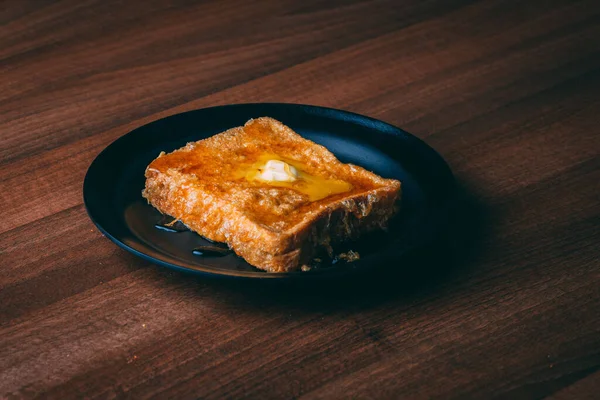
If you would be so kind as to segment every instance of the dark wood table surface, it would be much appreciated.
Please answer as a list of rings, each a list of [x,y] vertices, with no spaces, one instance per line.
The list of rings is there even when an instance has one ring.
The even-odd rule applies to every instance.
[[[5,0],[0,6],[0,166],[1,174],[0,209],[0,398],[357,398],[600,398],[600,3],[596,0],[524,0],[220,1]],[[403,128],[426,141],[446,158],[458,180],[451,232],[435,244],[361,280],[328,282],[308,287],[208,280],[156,267],[118,248],[92,225],[82,203],[82,182],[88,166],[103,148],[132,129],[165,116],[202,107],[243,102],[291,102],[329,106],[372,116]]]

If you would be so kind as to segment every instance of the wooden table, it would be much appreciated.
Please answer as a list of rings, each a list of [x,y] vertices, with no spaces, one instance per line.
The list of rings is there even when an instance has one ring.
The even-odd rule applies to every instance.
[[[243,1],[41,1],[7,0],[0,6],[0,121],[1,143],[0,398],[297,398],[571,398],[600,397],[600,4],[595,0],[507,1],[503,0]],[[445,242],[390,267],[390,272],[357,282],[333,282],[315,287],[277,287],[202,279],[156,267],[121,250],[96,230],[82,206],[82,182],[89,164],[104,147],[132,129],[159,118],[191,109],[240,102],[297,102],[340,108],[376,117],[410,131],[438,150],[452,166],[460,186],[453,230]]]

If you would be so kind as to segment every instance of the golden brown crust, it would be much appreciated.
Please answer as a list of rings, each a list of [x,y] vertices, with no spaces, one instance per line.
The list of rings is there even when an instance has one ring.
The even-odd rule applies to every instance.
[[[191,229],[212,240],[228,243],[230,247],[252,265],[274,273],[299,269],[302,264],[308,262],[318,248],[328,246],[330,241],[342,241],[384,226],[395,211],[400,191],[400,181],[382,178],[360,167],[339,162],[327,149],[303,138],[281,123],[270,118],[258,118],[247,122],[245,126],[231,129],[207,139],[192,143],[167,155],[161,155],[150,164],[146,171],[146,187],[142,195],[158,210],[181,220]],[[350,182],[352,188],[349,192],[332,195],[317,201],[309,201],[308,197],[292,187],[275,187],[262,182],[250,182],[239,175],[240,167],[254,162],[264,153],[274,154],[301,163],[306,172],[318,176]]]

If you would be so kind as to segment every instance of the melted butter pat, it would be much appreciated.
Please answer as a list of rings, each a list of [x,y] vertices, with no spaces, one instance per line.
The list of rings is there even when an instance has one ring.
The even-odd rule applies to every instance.
[[[259,158],[257,162],[248,167],[244,175],[247,180],[263,182],[271,186],[290,188],[308,196],[310,201],[317,201],[332,195],[347,192],[352,189],[352,185],[346,181],[330,179],[309,174],[305,172],[306,168],[301,164],[295,161],[288,160],[273,154],[265,154]]]
[[[266,164],[263,167],[259,168],[260,172],[257,178],[258,179],[269,182],[292,182],[298,179],[299,175],[295,167],[283,161],[277,160],[268,160]]]

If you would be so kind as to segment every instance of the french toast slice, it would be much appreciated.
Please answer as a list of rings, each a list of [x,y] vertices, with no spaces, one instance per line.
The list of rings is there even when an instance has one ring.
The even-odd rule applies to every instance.
[[[251,265],[270,272],[294,271],[309,263],[321,250],[331,252],[331,244],[357,238],[364,233],[385,228],[389,220],[397,211],[400,199],[401,183],[396,180],[383,178],[358,166],[342,163],[326,148],[302,137],[280,122],[271,118],[263,117],[249,120],[243,127],[236,127],[206,139],[191,143],[168,154],[161,153],[145,170],[146,184],[142,194],[159,211],[181,221],[192,230],[213,241],[224,242]]]

